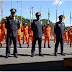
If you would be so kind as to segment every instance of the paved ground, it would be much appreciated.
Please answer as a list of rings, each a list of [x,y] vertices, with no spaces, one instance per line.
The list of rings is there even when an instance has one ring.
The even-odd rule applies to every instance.
[[[0,71],[4,70],[2,71],[7,70],[7,71],[10,70],[18,70],[16,71],[27,70],[27,71],[38,70],[36,71],[41,70],[41,71],[44,70],[42,71],[49,70],[53,70],[51,71],[55,70],[59,70],[58,71],[64,70],[67,71],[72,70],[72,68],[70,67],[64,67],[64,65],[63,58],[72,57],[72,48],[70,48],[70,46],[66,43],[64,43],[64,50],[65,56],[61,56],[60,53],[60,46],[59,44],[58,55],[56,58],[54,55],[54,49],[55,43],[52,41],[50,41],[51,45],[50,43],[51,47],[51,49],[47,48],[48,46],[46,43],[46,48],[44,48],[44,41],[42,41],[42,52],[44,55],[44,57],[40,57],[38,54],[38,46],[37,42],[36,45],[35,56],[33,58],[29,55],[31,55],[31,49],[32,45],[30,45],[30,48],[27,48],[27,45],[25,41],[25,44],[22,44],[22,48],[19,48],[19,43],[18,46],[18,58],[14,58],[13,55],[13,43],[11,46],[11,54],[9,58],[7,59],[5,59],[5,53],[6,49],[5,46],[6,48],[5,42],[5,40],[2,48],[0,48]]]

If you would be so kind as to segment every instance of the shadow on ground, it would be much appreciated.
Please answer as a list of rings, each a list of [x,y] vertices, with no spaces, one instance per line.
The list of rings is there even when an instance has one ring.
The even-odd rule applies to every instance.
[[[14,70],[21,71],[23,70],[28,71],[39,71],[39,70],[43,71],[47,70],[54,71],[52,70],[59,71],[68,71],[72,70],[72,68],[70,67],[64,67],[64,63],[63,60],[61,61],[50,61],[44,62],[40,62],[26,63],[14,64],[0,65],[0,71],[7,71],[5,70],[10,71],[16,71]]]

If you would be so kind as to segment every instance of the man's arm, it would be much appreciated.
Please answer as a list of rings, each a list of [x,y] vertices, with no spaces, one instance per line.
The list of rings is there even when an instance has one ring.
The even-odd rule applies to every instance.
[[[31,29],[33,32],[34,26],[34,20],[31,25]]]
[[[56,33],[56,25],[58,24],[55,24],[54,29],[55,35]]]
[[[65,23],[64,25],[64,31],[65,29]]]
[[[42,21],[42,32],[44,29],[44,23]]]
[[[8,21],[8,17],[5,21],[5,27],[7,30]]]
[[[20,20],[18,18],[18,30],[20,27]]]

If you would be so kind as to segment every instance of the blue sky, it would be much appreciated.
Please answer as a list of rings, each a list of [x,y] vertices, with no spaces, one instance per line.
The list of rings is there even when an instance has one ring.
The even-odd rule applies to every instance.
[[[13,72],[49,72],[49,71],[13,71]],[[1,71],[1,72],[12,72],[12,71]],[[65,71],[59,71],[59,72],[65,72]],[[54,71],[50,71],[50,72],[54,72]],[[69,72],[68,70],[67,72]],[[56,72],[56,71],[55,72]],[[58,71],[57,71],[58,72]]]
[[[40,5],[41,7],[42,18],[40,19],[45,19],[43,18],[48,19],[48,7],[50,10],[50,18],[49,19],[53,22],[55,23],[56,19],[56,7],[59,0],[22,0],[22,16],[26,18],[30,19],[30,5],[34,6],[33,11],[33,18],[35,19],[36,18],[35,15],[36,12],[40,12]],[[64,22],[65,20],[65,26],[70,26],[70,12],[72,12],[72,1],[70,0],[61,0],[61,1],[58,6],[57,8],[58,16],[61,15],[63,15],[63,10],[64,12],[65,18]],[[4,17],[7,16],[11,15],[10,14],[11,4],[11,0],[4,0],[3,3],[3,13]],[[19,0],[18,2],[18,14],[20,17],[21,13],[21,0]],[[17,9],[17,0],[12,0],[12,8],[13,8]]]

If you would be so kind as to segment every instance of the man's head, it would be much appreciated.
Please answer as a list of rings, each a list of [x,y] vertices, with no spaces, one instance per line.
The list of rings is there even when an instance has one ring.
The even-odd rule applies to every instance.
[[[27,26],[27,23],[25,23],[25,26]]]
[[[49,26],[49,22],[47,22],[47,26]]]
[[[10,10],[12,17],[15,17],[16,13],[16,9],[12,9]]]
[[[37,20],[40,20],[41,13],[39,12],[38,12],[34,15],[36,15]]]
[[[62,15],[59,16],[59,21],[61,21],[61,23],[64,16]]]
[[[7,18],[3,18],[4,23],[6,19]]]

